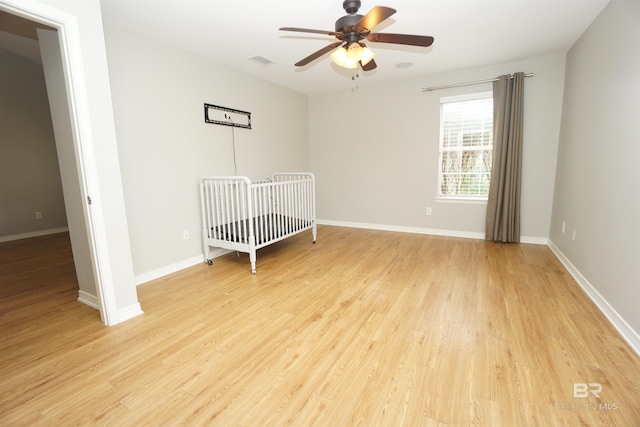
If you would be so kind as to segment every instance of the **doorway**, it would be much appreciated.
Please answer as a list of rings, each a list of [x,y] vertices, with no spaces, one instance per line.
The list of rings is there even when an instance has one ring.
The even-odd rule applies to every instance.
[[[73,244],[72,264],[75,268],[79,301],[99,310],[96,288],[81,202],[81,198],[64,81],[62,73],[58,35],[56,29],[0,10],[0,46],[4,64],[2,73],[4,101],[2,107],[5,123],[5,136],[3,143],[3,169],[0,173],[4,184],[0,191],[0,195],[4,195],[3,220],[0,224],[3,240],[8,241],[58,233],[66,230]]]
[[[59,108],[66,116],[70,131],[70,137],[67,145],[73,153],[73,165],[67,166],[61,165],[60,169],[68,172],[79,191],[76,195],[68,198],[75,208],[66,207],[68,215],[70,210],[78,213],[78,221],[69,222],[70,235],[75,230],[85,234],[88,251],[77,251],[85,254],[88,261],[79,266],[76,261],[76,270],[83,269],[92,279],[93,289],[103,324],[114,325],[121,321],[115,301],[115,291],[109,264],[106,234],[103,213],[100,207],[92,208],[88,189],[93,189],[93,194],[98,195],[96,163],[92,145],[91,123],[87,103],[87,88],[85,83],[77,16],[69,15],[38,2],[22,2],[18,4],[10,1],[0,1],[0,10],[27,20],[55,29],[58,38],[52,43],[59,48],[58,56],[61,72],[59,76],[67,108]],[[68,186],[63,183],[66,205],[67,201]]]

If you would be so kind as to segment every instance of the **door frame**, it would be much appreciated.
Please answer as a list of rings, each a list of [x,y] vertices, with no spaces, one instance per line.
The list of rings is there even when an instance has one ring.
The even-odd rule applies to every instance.
[[[58,34],[68,101],[70,118],[80,191],[83,199],[82,205],[90,248],[92,264],[101,319],[104,324],[110,326],[120,322],[116,301],[115,290],[108,252],[106,229],[99,190],[96,159],[93,144],[93,136],[89,111],[88,96],[83,64],[79,27],[77,17],[32,0],[0,0],[0,9],[23,18],[55,28]]]

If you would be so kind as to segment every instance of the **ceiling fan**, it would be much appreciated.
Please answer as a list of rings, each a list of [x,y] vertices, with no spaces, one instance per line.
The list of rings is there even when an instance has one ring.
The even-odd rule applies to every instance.
[[[394,8],[379,6],[372,8],[365,16],[357,14],[362,2],[358,0],[344,0],[343,7],[348,14],[338,19],[335,23],[335,31],[330,31],[291,27],[281,27],[280,31],[288,31],[321,34],[334,36],[339,40],[317,51],[297,62],[294,66],[302,66],[306,65],[330,51],[335,50],[331,55],[332,60],[337,64],[346,68],[355,68],[359,65],[365,71],[374,70],[377,66],[373,58],[375,54],[369,50],[362,40],[379,43],[387,43],[426,47],[430,46],[434,41],[434,37],[417,35],[382,33],[371,33],[373,28],[397,12]]]

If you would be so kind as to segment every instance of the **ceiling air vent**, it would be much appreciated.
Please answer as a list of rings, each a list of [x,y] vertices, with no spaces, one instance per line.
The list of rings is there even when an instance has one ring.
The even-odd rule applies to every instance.
[[[265,66],[270,66],[268,65],[276,64],[274,62],[265,57],[261,55],[256,55],[249,58],[250,59],[259,63]]]

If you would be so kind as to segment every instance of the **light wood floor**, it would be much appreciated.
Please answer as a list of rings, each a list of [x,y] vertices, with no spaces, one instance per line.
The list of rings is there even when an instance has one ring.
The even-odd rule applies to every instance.
[[[259,251],[256,277],[251,275],[248,256],[232,254],[216,259],[210,268],[204,263],[138,287],[139,298],[145,314],[110,329],[100,324],[98,312],[78,302],[67,234],[0,244],[0,425],[23,426],[41,425],[352,426],[470,426],[570,426],[579,425],[640,426],[640,359],[625,343],[545,246],[489,243],[482,241],[321,226],[315,246],[308,232]],[[600,397],[574,398],[574,383],[600,383]]]

